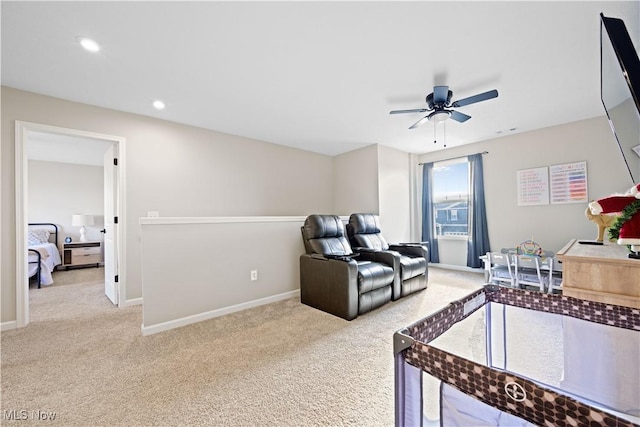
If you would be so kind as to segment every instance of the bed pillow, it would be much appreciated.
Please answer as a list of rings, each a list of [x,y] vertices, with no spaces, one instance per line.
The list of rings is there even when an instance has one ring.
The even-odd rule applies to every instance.
[[[48,243],[49,235],[50,237],[50,232],[44,229],[32,229],[34,230],[29,230],[28,235],[28,245],[35,245],[39,244]]]

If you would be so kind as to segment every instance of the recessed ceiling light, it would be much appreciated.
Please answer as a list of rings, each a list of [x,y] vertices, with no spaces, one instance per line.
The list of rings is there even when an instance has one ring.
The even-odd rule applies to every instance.
[[[97,52],[101,49],[97,42],[91,39],[83,37],[77,37],[78,41],[82,47],[88,51],[93,52]]]
[[[157,100],[153,102],[153,107],[157,109],[158,110],[162,110],[166,107],[165,106],[164,102],[160,100]]]

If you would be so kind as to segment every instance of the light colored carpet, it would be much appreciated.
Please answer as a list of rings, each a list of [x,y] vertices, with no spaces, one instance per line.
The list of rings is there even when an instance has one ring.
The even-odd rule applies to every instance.
[[[90,283],[96,284],[97,283],[104,283],[104,267],[94,268],[96,267],[87,267],[85,268],[74,268],[67,270],[62,269],[53,271],[52,274],[54,282],[52,286],[59,286],[71,284]]]
[[[54,412],[57,417],[49,425],[116,425],[120,426],[165,425],[294,426],[394,425],[393,364],[392,333],[482,286],[484,275],[430,268],[429,289],[391,303],[349,322],[301,304],[298,299],[286,300],[146,337],[140,335],[142,307],[114,308],[104,295],[104,284],[74,284],[30,291],[31,323],[25,328],[3,332],[1,338],[2,412],[27,410],[30,418],[15,424],[33,425],[42,423],[32,418],[32,411]],[[461,352],[476,353],[482,334],[474,327],[461,330],[455,341]],[[3,419],[3,425],[15,423]]]
[[[52,271],[53,284],[49,285],[43,285],[40,289],[46,289],[52,287],[57,287],[72,284],[91,284],[104,283],[104,267],[90,267],[85,268],[73,268],[68,270],[62,269]],[[29,286],[31,290],[37,289],[37,281],[34,276],[30,278]]]

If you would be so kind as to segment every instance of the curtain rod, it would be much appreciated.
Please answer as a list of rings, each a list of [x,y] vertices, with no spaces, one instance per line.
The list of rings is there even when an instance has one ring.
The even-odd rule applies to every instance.
[[[487,154],[490,152],[486,151],[482,151],[484,152],[475,153],[461,156],[453,157],[445,159],[437,160],[433,162],[441,162],[456,159],[460,158],[467,157],[474,154]],[[420,163],[417,165],[423,165],[426,163]]]

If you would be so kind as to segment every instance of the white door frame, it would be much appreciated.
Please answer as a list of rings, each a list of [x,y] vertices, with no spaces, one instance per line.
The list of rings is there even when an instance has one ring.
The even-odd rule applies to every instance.
[[[26,326],[29,322],[29,284],[27,272],[28,262],[27,247],[27,189],[28,175],[26,147],[28,133],[33,131],[51,133],[61,135],[98,139],[118,144],[118,202],[119,212],[116,249],[118,256],[118,280],[119,307],[126,306],[125,298],[126,294],[126,259],[125,244],[126,240],[125,171],[125,138],[117,136],[89,132],[73,129],[22,121],[15,121],[15,193],[16,267],[16,321],[17,327]]]

